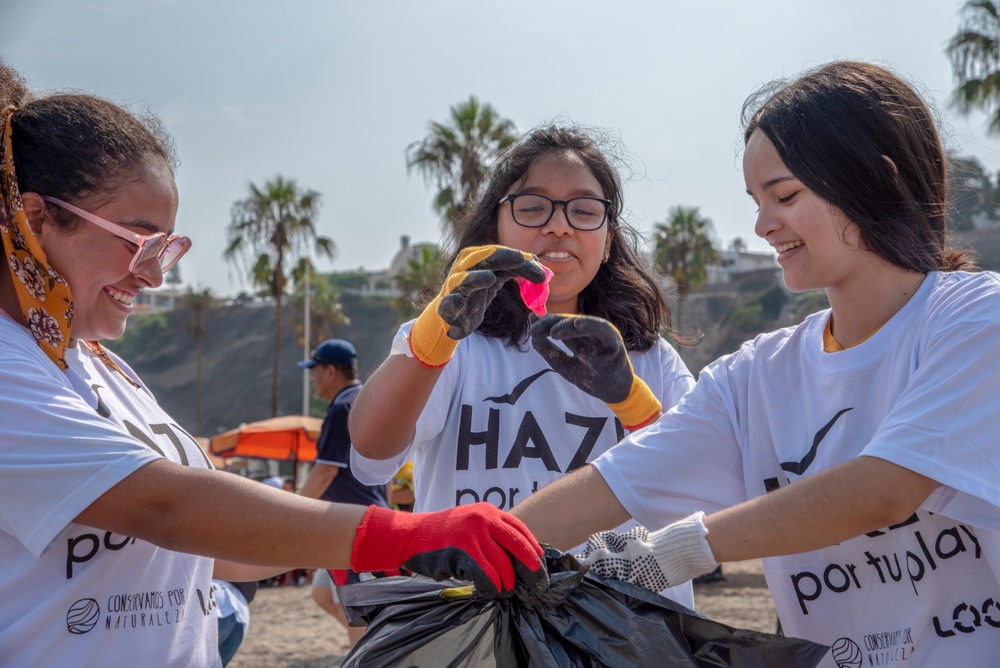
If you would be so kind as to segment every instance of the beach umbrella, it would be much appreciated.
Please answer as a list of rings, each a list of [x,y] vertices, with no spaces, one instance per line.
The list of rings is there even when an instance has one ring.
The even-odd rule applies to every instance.
[[[208,438],[199,436],[194,438],[205,453],[206,456],[211,462],[216,469],[222,470],[226,468],[227,464],[226,459],[214,454],[210,450],[210,439]]]
[[[237,428],[212,437],[210,441],[210,453],[222,457],[238,457],[268,459],[295,462],[314,462],[317,455],[316,443],[322,426],[322,419],[297,415],[289,415],[241,425]],[[297,465],[293,468],[297,473]]]

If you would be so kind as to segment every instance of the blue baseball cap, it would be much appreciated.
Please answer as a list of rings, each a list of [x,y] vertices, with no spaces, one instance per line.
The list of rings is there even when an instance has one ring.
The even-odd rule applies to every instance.
[[[357,354],[354,346],[348,341],[340,339],[330,339],[322,342],[312,353],[311,359],[297,363],[298,368],[312,368],[319,364],[329,364],[351,366],[356,365]]]

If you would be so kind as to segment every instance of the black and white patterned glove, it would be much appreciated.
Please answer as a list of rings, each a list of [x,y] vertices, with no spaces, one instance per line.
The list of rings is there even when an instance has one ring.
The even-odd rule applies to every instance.
[[[639,525],[626,532],[608,531],[596,533],[589,538],[582,554],[574,555],[579,562],[602,576],[633,583],[655,592],[679,585],[714,569],[718,566],[706,538],[708,532],[704,524],[704,512],[700,512],[651,533]]]

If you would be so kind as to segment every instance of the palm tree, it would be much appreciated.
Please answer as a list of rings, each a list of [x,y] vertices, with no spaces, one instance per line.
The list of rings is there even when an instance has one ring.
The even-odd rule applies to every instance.
[[[344,311],[340,299],[340,292],[331,282],[328,277],[317,273],[314,267],[310,273],[310,333],[309,340],[314,347],[324,340],[336,337],[340,325],[350,325],[351,321]],[[301,344],[305,344],[304,307],[304,263],[309,261],[303,257],[303,265],[295,269],[296,289],[291,299],[290,305],[293,310],[292,323],[294,335],[298,337]]]
[[[401,296],[393,300],[393,306],[407,318],[413,317],[421,311],[425,300],[432,298],[440,289],[443,282],[443,257],[438,247],[428,244],[419,245],[419,251],[417,255],[409,259],[407,269],[395,278],[396,287],[402,292]]]
[[[667,221],[656,224],[653,260],[657,269],[676,284],[678,292],[678,301],[676,317],[679,328],[682,303],[690,291],[703,285],[708,279],[707,267],[718,261],[719,255],[714,239],[714,228],[711,220],[701,216],[697,207],[676,206],[670,210]]]
[[[988,126],[988,133],[995,135],[1000,134],[1000,3],[989,0],[971,0],[963,6],[965,21],[948,45],[946,51],[951,61],[954,74],[959,83],[954,94],[954,103],[964,115],[975,110],[993,114]]]
[[[180,272],[180,266],[178,263],[168,271],[163,281],[172,289],[179,289],[183,282],[183,279]]]
[[[992,177],[975,157],[967,157],[949,154],[947,158],[948,192],[948,227],[960,231],[969,231],[981,226],[996,222],[1000,216],[1000,204],[997,200],[998,188]]]
[[[449,121],[445,123],[431,122],[429,126],[430,132],[423,140],[412,143],[406,150],[407,170],[417,168],[422,172],[426,182],[435,184],[438,190],[432,206],[441,216],[445,230],[450,230],[452,223],[462,214],[474,195],[476,186],[496,157],[516,140],[514,123],[500,116],[489,103],[480,104],[473,95],[467,101],[451,107]]]
[[[231,211],[231,222],[227,229],[227,246],[223,256],[231,263],[246,270],[255,286],[269,292],[275,303],[275,328],[273,362],[271,409],[272,416],[278,416],[278,383],[280,364],[281,322],[282,303],[290,271],[308,255],[309,243],[313,242],[317,253],[333,259],[335,247],[331,239],[316,234],[315,221],[318,215],[320,193],[310,189],[301,189],[294,180],[284,178],[279,175],[260,188],[250,183],[250,197],[235,202]]]
[[[206,312],[215,306],[215,299],[209,288],[197,291],[189,285],[186,293],[182,297],[180,303],[182,308],[189,312],[190,318],[187,324],[187,330],[195,341],[196,351],[196,434],[203,435],[202,405],[203,401],[203,373],[202,362],[203,344],[207,334],[205,319]]]

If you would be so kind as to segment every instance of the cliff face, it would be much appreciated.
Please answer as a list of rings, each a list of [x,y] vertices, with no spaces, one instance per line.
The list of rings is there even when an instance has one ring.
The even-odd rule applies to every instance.
[[[249,308],[233,306],[213,309],[205,317],[207,331],[203,349],[203,436],[210,436],[248,422],[270,418],[274,317],[274,307]],[[129,320],[129,330],[121,340],[109,343],[109,348],[122,355],[154,393],[162,407],[192,434],[196,429],[196,377],[195,344],[186,327],[191,315],[181,308],[167,313],[140,315]],[[336,336],[352,341],[358,350],[360,375],[366,379],[387,356],[392,338],[401,320],[385,299],[363,297],[345,293],[340,300],[351,319],[351,324],[341,326]],[[295,364],[303,358],[302,344],[292,332],[289,309],[283,308],[283,331],[279,380],[279,414],[296,414],[302,411],[302,372]]]
[[[249,308],[236,306],[214,309],[206,316],[207,331],[203,355],[203,435],[209,436],[247,422],[269,418],[274,321],[274,309],[269,307]],[[779,269],[741,274],[731,282],[708,286],[691,294],[680,307],[680,332],[686,335],[704,334],[698,346],[678,348],[683,359],[696,376],[707,363],[738,349],[741,344],[760,333],[800,323],[807,315],[828,307],[825,293],[818,290],[795,295],[784,289]],[[133,316],[125,337],[108,346],[123,356],[153,391],[164,408],[186,429],[194,433],[196,427],[194,342],[186,328],[191,314],[179,309],[168,313]],[[391,340],[402,319],[385,298],[361,296],[344,291],[340,300],[352,324],[341,326],[336,336],[352,341],[358,350],[360,375],[366,379],[387,356]],[[282,309],[284,334],[281,360],[279,414],[300,414],[302,403],[302,374],[294,363],[302,359],[302,345],[292,333],[289,308]],[[971,250],[983,269],[1000,270],[1000,226],[955,235],[951,245]]]
[[[697,376],[702,368],[719,357],[737,350],[742,343],[761,333],[800,323],[807,315],[828,307],[825,292],[813,291],[796,295],[784,290],[780,270],[768,270],[739,274],[731,282],[707,286],[690,294],[680,307],[680,333],[689,337],[701,334],[701,342],[691,347],[679,347],[678,351],[691,371]],[[673,303],[674,313],[678,312],[676,298]]]
[[[207,331],[203,349],[202,436],[210,436],[241,424],[269,418],[274,324],[274,308],[229,306],[210,310],[205,317]],[[772,270],[742,275],[731,283],[710,286],[691,294],[682,306],[681,331],[686,334],[705,333],[699,345],[679,349],[682,357],[696,375],[707,363],[738,348],[741,343],[759,333],[798,322],[808,314],[826,306],[825,293],[792,296],[781,287],[780,273]],[[167,313],[132,316],[125,337],[108,345],[130,364],[154,393],[163,408],[192,434],[196,432],[195,343],[187,329],[191,315],[181,308]],[[391,340],[402,319],[385,298],[366,297],[344,292],[340,301],[352,324],[341,326],[336,336],[352,341],[358,350],[361,378],[368,378],[388,354]],[[296,414],[302,411],[302,373],[294,364],[302,358],[302,345],[292,331],[290,310],[284,307],[279,392],[279,414]],[[323,415],[321,405],[314,408],[314,414]]]

